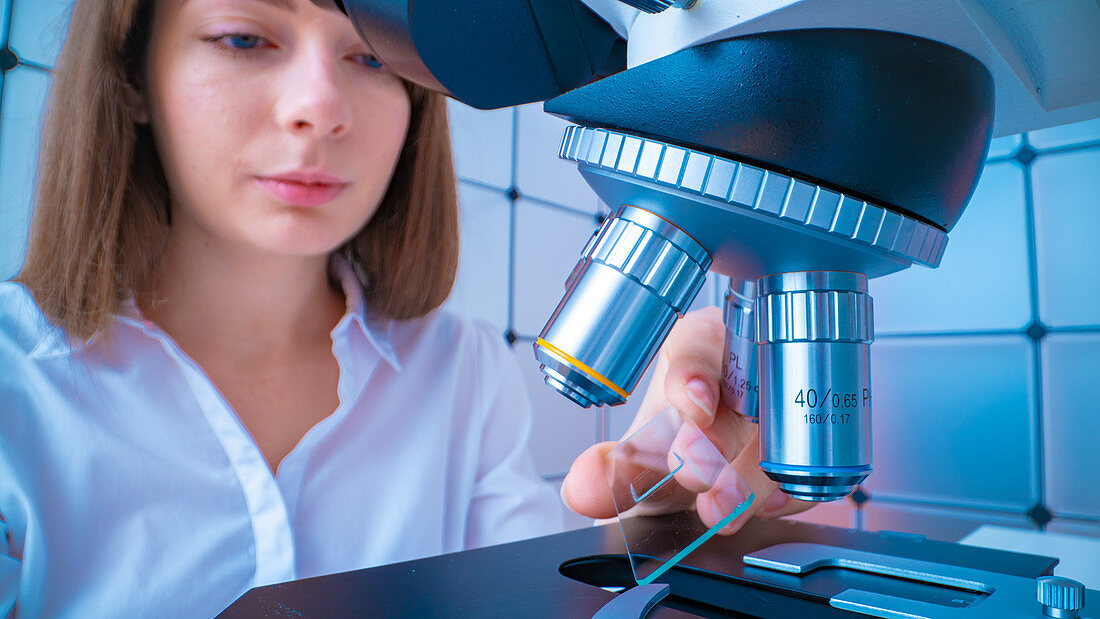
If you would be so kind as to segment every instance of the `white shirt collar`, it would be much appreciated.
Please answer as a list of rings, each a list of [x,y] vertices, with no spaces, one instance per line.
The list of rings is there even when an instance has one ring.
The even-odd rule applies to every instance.
[[[361,283],[352,266],[341,256],[333,256],[331,267],[333,274],[340,284],[346,299],[346,313],[333,331],[334,337],[339,330],[346,328],[345,323],[352,322],[357,324],[366,338],[376,349],[382,358],[386,360],[395,370],[400,371],[401,366],[390,339],[393,324],[393,320],[380,318],[372,315],[367,307]]]
[[[361,283],[352,266],[341,256],[335,255],[330,267],[334,276],[341,286],[346,300],[346,312],[332,332],[334,341],[355,323],[365,338],[396,371],[401,371],[401,365],[390,339],[393,320],[372,316],[367,306]],[[71,342],[62,329],[52,325],[49,331],[29,355],[33,358],[38,358],[78,353],[91,346],[102,337],[98,332],[87,342]],[[116,321],[137,328],[155,337],[159,331],[152,322],[144,319],[132,296],[121,302]]]

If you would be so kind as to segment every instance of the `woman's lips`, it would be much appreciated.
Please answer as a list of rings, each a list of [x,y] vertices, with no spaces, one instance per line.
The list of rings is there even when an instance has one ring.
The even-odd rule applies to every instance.
[[[348,184],[344,183],[307,183],[279,178],[265,177],[255,177],[258,184],[267,191],[279,199],[293,206],[310,207],[319,206],[330,202],[339,196]]]

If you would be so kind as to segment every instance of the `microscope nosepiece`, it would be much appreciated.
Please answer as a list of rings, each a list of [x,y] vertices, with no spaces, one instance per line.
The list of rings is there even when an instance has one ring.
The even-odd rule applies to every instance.
[[[649,211],[625,205],[594,234],[566,283],[566,293],[533,346],[547,384],[583,407],[624,404],[667,336],[677,318],[685,312],[701,288],[712,260],[702,246],[679,228]]]
[[[873,341],[873,311],[865,274],[821,271],[785,273],[762,278],[757,306],[760,382],[761,468],[790,496],[809,501],[829,501],[847,496],[871,471],[871,453],[869,344]]]

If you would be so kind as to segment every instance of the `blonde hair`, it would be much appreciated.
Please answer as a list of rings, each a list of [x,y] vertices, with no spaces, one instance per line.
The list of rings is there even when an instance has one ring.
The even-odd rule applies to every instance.
[[[123,299],[139,291],[148,280],[167,239],[169,228],[169,191],[149,127],[134,123],[126,92],[138,87],[152,22],[154,0],[76,0],[67,38],[55,68],[39,158],[35,206],[26,261],[16,280],[26,286],[45,315],[75,339],[86,340],[105,329]],[[456,186],[444,96],[406,82],[411,105],[410,124],[394,175],[379,208],[367,226],[336,251],[350,262],[361,280],[371,313],[400,320],[423,316],[439,306],[449,296],[458,262],[458,220]]]

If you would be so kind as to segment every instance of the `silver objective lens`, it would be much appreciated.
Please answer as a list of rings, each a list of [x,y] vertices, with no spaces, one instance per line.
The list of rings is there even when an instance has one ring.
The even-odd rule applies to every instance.
[[[625,205],[594,234],[566,283],[566,293],[533,346],[547,383],[582,407],[623,404],[667,337],[676,319],[685,312],[701,288],[712,259],[696,241],[674,225],[648,211]]]
[[[725,342],[721,385],[724,401],[736,412],[757,421],[758,416],[758,389],[759,378],[757,361],[756,320],[754,309],[756,301],[756,282],[731,280],[724,298],[723,314],[725,326]]]
[[[785,273],[762,278],[757,306],[760,374],[760,400],[761,468],[789,495],[806,501],[831,501],[848,495],[871,471],[871,453],[869,344],[873,341],[873,311],[865,274],[820,271]]]

